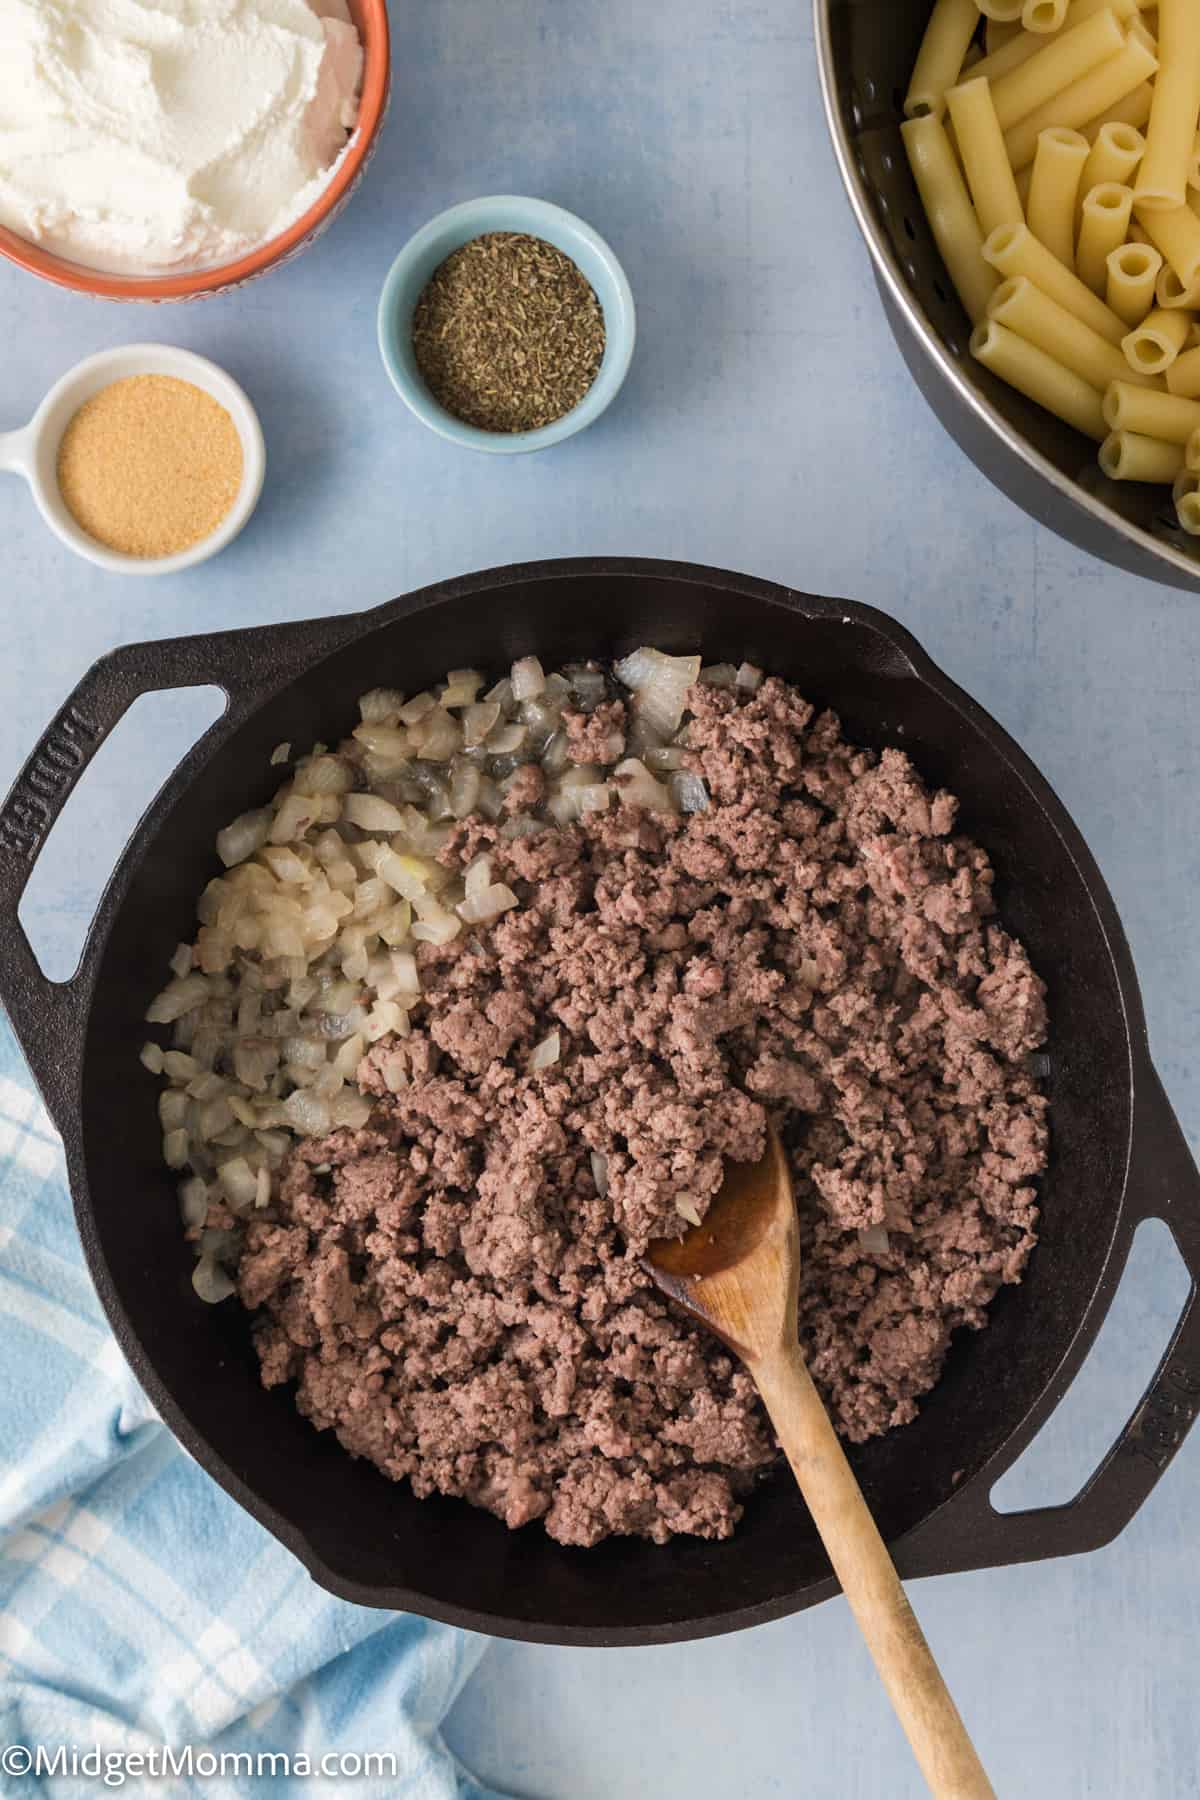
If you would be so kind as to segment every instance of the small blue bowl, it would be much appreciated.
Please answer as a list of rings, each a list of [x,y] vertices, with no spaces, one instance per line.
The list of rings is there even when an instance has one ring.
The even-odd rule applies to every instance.
[[[609,406],[624,382],[633,354],[636,332],[635,307],[627,278],[611,247],[584,221],[549,202],[516,196],[494,196],[463,203],[438,215],[411,238],[394,261],[382,290],[378,314],[378,339],[384,363],[394,387],[417,418],[441,436],[470,449],[501,454],[532,452],[558,443],[591,425]],[[412,345],[412,321],[417,302],[434,272],[449,255],[477,236],[494,232],[526,233],[550,243],[572,259],[594,289],[604,313],[607,345],[598,375],[583,399],[559,420],[537,430],[520,433],[489,432],[461,421],[434,400],[419,370]]]

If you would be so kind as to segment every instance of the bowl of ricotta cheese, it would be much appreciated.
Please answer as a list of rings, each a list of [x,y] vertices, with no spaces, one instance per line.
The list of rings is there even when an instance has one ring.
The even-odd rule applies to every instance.
[[[120,0],[0,0],[0,255],[57,284],[104,298],[161,301],[187,299],[228,289],[265,272],[304,248],[340,211],[370,158],[387,106],[390,58],[386,0]]]

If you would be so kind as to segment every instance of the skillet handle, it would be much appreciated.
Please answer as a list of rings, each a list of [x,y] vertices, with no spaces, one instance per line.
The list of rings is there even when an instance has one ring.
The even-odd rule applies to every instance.
[[[96,661],[62,705],[17,776],[0,810],[0,1002],[6,1010],[52,1118],[60,1123],[79,1091],[90,980],[98,947],[90,929],[76,974],[66,982],[50,981],[41,970],[17,915],[18,906],[44,844],[83,771],[136,698],[149,691],[213,684],[223,688],[229,705],[211,730],[224,733],[309,664],[362,630],[358,618],[344,617],[128,645]]]
[[[1127,1185],[1126,1222],[1105,1277],[1105,1291],[1110,1299],[1123,1274],[1136,1229],[1147,1218],[1166,1222],[1193,1281],[1186,1304],[1150,1385],[1115,1442],[1075,1499],[1065,1505],[1012,1513],[997,1512],[987,1492],[1001,1471],[982,1476],[896,1547],[896,1561],[904,1577],[1006,1565],[1090,1551],[1107,1545],[1129,1524],[1169,1466],[1200,1410],[1200,1175],[1158,1076],[1147,1062],[1137,1081],[1133,1147]]]

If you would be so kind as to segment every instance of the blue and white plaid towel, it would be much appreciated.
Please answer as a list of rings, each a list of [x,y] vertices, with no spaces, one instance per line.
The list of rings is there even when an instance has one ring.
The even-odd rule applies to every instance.
[[[441,1722],[484,1650],[486,1641],[406,1615],[381,1613],[337,1601],[316,1587],[304,1569],[181,1451],[137,1385],[103,1319],[83,1262],[69,1201],[62,1150],[6,1024],[0,1016],[0,1787],[2,1795],[92,1796],[123,1783],[131,1794],[226,1796],[315,1793],[439,1800],[490,1795],[455,1764],[438,1735]]]

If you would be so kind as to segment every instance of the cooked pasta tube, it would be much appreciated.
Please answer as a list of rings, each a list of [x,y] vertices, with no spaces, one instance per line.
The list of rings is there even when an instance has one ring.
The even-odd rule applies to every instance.
[[[973,78],[947,91],[947,108],[955,130],[959,153],[980,228],[985,236],[999,225],[1021,222],[1025,215],[1005,149],[1003,137],[993,106],[990,84],[983,78]]]
[[[1184,286],[1173,267],[1165,264],[1156,279],[1155,294],[1157,305],[1167,309],[1181,308],[1188,311],[1200,310],[1200,281],[1194,282],[1190,288]]]
[[[1125,33],[1110,7],[1057,37],[1025,62],[996,81],[993,94],[997,116],[1006,131],[1062,93],[1104,61],[1117,55],[1125,45]]]
[[[1106,123],[1127,124],[1140,131],[1148,121],[1152,104],[1153,84],[1148,80],[1141,83],[1120,101],[1080,128],[1091,143],[1095,142],[1099,132]]]
[[[1187,173],[1187,186],[1191,191],[1200,190],[1200,135],[1198,135],[1189,161]]]
[[[1173,487],[1173,497],[1179,523],[1189,535],[1200,536],[1200,474],[1186,468],[1177,477]]]
[[[1065,22],[1068,9],[1068,0],[1025,0],[1022,13],[1022,25],[1027,32],[1037,34],[1048,34],[1061,30]]]
[[[1131,369],[1142,374],[1163,374],[1177,358],[1187,342],[1190,321],[1186,313],[1156,307],[1141,324],[1123,338],[1122,349]]]
[[[1089,156],[1089,142],[1076,132],[1052,126],[1040,134],[1034,162],[1026,211],[1030,230],[1066,267],[1074,267],[1076,202],[1083,168]]]
[[[931,113],[940,116],[944,110],[946,90],[958,80],[967,49],[978,24],[980,13],[976,0],[937,0],[922,41],[904,105],[905,117],[916,117]]]
[[[1015,277],[999,285],[988,302],[987,316],[1041,349],[1102,394],[1131,374],[1120,350],[1034,286],[1027,277]]]
[[[1084,200],[1075,257],[1075,269],[1080,278],[1099,296],[1106,292],[1108,272],[1107,260],[1110,254],[1125,243],[1132,209],[1133,195],[1129,187],[1114,183],[1108,183],[1093,188]]]
[[[1189,440],[1185,450],[1185,466],[1190,470],[1200,473],[1200,432],[1196,432]]]
[[[1136,128],[1109,120],[1098,130],[1081,177],[1080,192],[1082,199],[1096,187],[1109,184],[1129,185],[1144,153],[1145,143],[1143,135]]]
[[[1108,274],[1105,298],[1109,309],[1129,327],[1136,327],[1154,308],[1156,278],[1163,265],[1161,255],[1151,247],[1135,244],[1128,244],[1111,253],[1108,259]]]
[[[1132,481],[1161,485],[1172,485],[1184,467],[1184,454],[1182,446],[1127,431],[1119,431],[1105,437],[1099,453],[1100,466],[1107,477],[1119,481]]]
[[[1002,277],[1025,275],[1046,294],[1112,343],[1119,344],[1126,333],[1122,318],[1113,311],[1034,237],[1027,225],[1001,227],[985,240],[983,254],[986,261]]]
[[[1022,29],[1009,27],[1010,36],[994,44],[989,33],[987,53],[972,72],[993,81],[1027,61],[1045,46],[1045,37]],[[1111,9],[1123,25],[1138,16],[1137,0],[1071,0],[1062,29],[1069,29],[1100,12]]]
[[[1200,401],[1200,348],[1190,347],[1190,343],[1166,371],[1166,382],[1169,393],[1183,398]]]
[[[1099,391],[1044,351],[993,320],[986,320],[974,329],[970,342],[971,354],[998,377],[1075,428],[1100,442],[1106,434]]]
[[[1135,188],[1135,219],[1148,238],[1175,270],[1184,286],[1190,286],[1200,275],[1200,219],[1187,204],[1170,210],[1145,209],[1138,205]]]
[[[981,319],[998,277],[982,257],[983,237],[962,175],[941,120],[932,114],[905,122],[901,132],[919,194],[942,259],[971,322]]]
[[[1118,378],[1106,389],[1102,401],[1105,421],[1112,431],[1128,431],[1184,446],[1200,425],[1200,403]]]
[[[998,23],[1019,23],[1023,12],[1024,0],[980,0],[980,9],[987,18]]]
[[[1146,134],[1147,146],[1135,188],[1135,201],[1140,209],[1172,210],[1183,206],[1200,113],[1200,9],[1195,0],[1159,0],[1160,71],[1155,83],[1152,109]]]
[[[1025,165],[1035,155],[1038,135],[1045,127],[1054,125],[1081,130],[1093,122],[1102,123],[1115,116],[1119,103],[1154,75],[1159,65],[1150,34],[1136,20],[1127,31],[1123,49],[1109,57],[1006,131],[1006,147],[1015,170]],[[1081,31],[1096,21],[1088,21]]]

